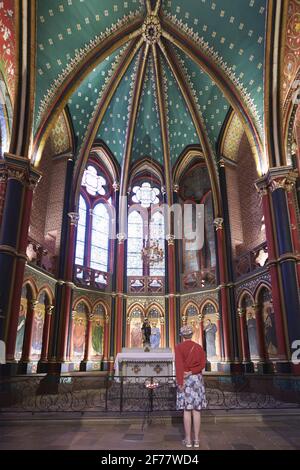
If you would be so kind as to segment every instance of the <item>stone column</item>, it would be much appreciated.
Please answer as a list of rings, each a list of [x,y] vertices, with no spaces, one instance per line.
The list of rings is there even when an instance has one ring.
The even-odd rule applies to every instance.
[[[38,373],[42,373],[46,372],[46,365],[48,361],[49,347],[50,336],[51,326],[51,321],[53,317],[53,313],[54,307],[53,305],[48,305],[47,307],[46,305],[45,317],[45,321],[43,331],[43,340],[42,347],[41,358],[38,365]]]
[[[2,367],[5,373],[16,372],[14,365],[18,320],[25,266],[27,259],[26,254],[26,250],[28,242],[28,235],[33,194],[35,188],[41,178],[41,174],[32,167],[29,160],[9,154],[5,154],[5,159],[0,162],[0,173],[7,172],[7,182],[0,237],[0,334],[0,340],[4,340],[6,344],[7,365]]]
[[[239,327],[240,331],[240,335],[242,350],[242,360],[245,372],[254,372],[254,367],[252,362],[251,364],[251,359],[248,339],[247,328],[246,313],[246,309],[242,308],[238,308],[237,312],[238,314]]]
[[[175,293],[176,295],[175,274],[175,238],[172,234],[167,236],[168,248],[168,282],[169,304],[169,346],[174,352],[176,341],[175,342],[176,333],[176,298]]]
[[[28,303],[28,308],[25,326],[24,338],[23,349],[21,359],[19,365],[18,371],[23,374],[29,372],[31,368],[28,368],[28,364],[30,363],[31,355],[32,344],[33,328],[35,309],[38,304],[38,300],[30,300]]]

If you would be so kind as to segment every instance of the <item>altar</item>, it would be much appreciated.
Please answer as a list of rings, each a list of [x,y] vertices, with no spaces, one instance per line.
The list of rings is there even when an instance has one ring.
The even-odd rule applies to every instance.
[[[174,355],[170,349],[156,349],[146,353],[143,349],[123,349],[122,352],[117,355],[114,368],[116,377],[131,377],[133,378],[160,377],[167,380],[169,377],[173,377],[175,373],[174,366]]]

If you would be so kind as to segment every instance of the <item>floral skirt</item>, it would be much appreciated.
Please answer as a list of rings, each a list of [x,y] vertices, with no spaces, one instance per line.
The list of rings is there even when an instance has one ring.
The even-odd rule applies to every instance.
[[[178,389],[177,394],[177,410],[183,410],[190,411],[194,410],[201,411],[207,407],[207,403],[204,382],[203,378],[201,374],[189,376],[185,381],[184,388],[182,391]]]

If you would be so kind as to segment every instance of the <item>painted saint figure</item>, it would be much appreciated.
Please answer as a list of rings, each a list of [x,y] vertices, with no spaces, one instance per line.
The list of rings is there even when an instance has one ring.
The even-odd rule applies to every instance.
[[[251,311],[248,313],[247,324],[248,337],[250,353],[251,358],[256,357],[258,357],[257,335],[257,329],[256,320],[253,316],[253,314]]]
[[[135,322],[133,327],[131,331],[131,348],[141,348],[142,346],[143,341],[143,337],[142,333],[141,326],[140,322]]]
[[[99,356],[103,355],[102,354],[103,336],[103,327],[101,324],[101,320],[100,318],[96,318],[92,326],[92,345],[94,353],[94,355]]]
[[[26,317],[26,311],[24,307],[25,306],[21,304],[20,309],[18,323],[17,331],[16,352],[16,359],[18,360],[21,358],[22,354],[24,338],[25,329]]]
[[[151,335],[150,339],[151,347],[152,349],[156,349],[160,347],[160,343],[161,337],[160,329],[157,327],[157,323],[153,323],[151,330]]]
[[[271,307],[267,307],[266,315],[264,321],[265,337],[266,347],[269,355],[276,355],[278,346],[275,325],[275,315],[274,311]]]
[[[216,339],[217,327],[216,325],[212,323],[210,319],[209,318],[206,322],[205,329],[204,328],[206,343],[206,348],[207,358],[211,358],[216,356]]]

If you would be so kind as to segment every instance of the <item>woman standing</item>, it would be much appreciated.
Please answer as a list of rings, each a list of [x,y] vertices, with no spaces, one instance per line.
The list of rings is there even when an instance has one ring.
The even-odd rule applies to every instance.
[[[192,341],[193,331],[192,326],[185,326],[181,328],[180,334],[185,341],[176,346],[175,353],[176,378],[178,387],[177,400],[177,410],[184,410],[184,417],[185,439],[183,443],[187,448],[192,448],[192,423],[193,421],[194,439],[194,447],[199,448],[199,444],[201,421],[201,410],[206,408],[207,403],[202,372],[206,364],[206,356],[202,347],[198,344]]]

